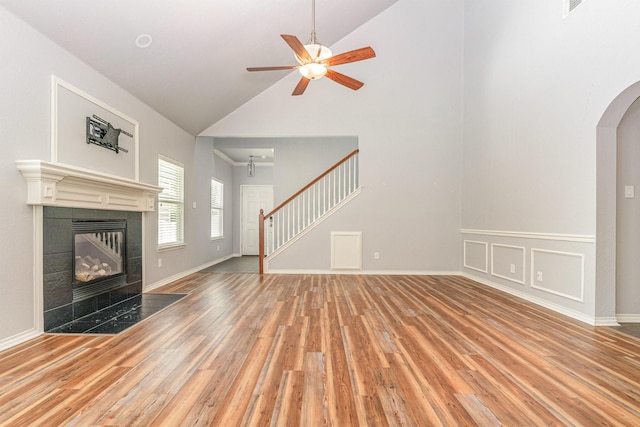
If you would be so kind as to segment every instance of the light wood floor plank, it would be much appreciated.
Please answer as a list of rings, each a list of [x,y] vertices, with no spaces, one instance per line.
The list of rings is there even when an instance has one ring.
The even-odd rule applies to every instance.
[[[304,373],[301,369],[300,371],[284,371],[280,385],[278,389],[278,396],[274,405],[271,426],[283,427],[286,426],[299,426],[302,414],[302,404],[291,405],[291,402],[302,402],[302,398],[304,391]]]
[[[366,426],[402,425],[407,426],[482,426],[640,425],[640,340],[610,328],[590,326],[459,276],[269,275],[199,272],[167,285],[153,292],[185,293],[189,296],[116,336],[81,336],[45,335],[0,353],[0,426],[9,426],[297,426],[301,425]]]
[[[324,338],[323,351],[325,355],[325,361],[327,368],[327,387],[330,423],[337,426],[344,425],[357,425],[357,415],[347,359],[343,342],[343,329],[340,323],[336,301],[336,293],[332,292],[332,301],[326,303],[323,317],[324,331]]]
[[[319,352],[307,352],[305,356],[304,371],[304,379],[300,425],[310,427],[320,425],[326,425],[328,421],[326,374],[323,354]]]

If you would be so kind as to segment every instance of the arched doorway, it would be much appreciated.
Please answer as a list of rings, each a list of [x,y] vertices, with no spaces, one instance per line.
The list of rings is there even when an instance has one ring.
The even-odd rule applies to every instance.
[[[605,111],[598,124],[596,138],[596,173],[597,187],[596,204],[596,301],[595,314],[599,324],[616,324],[616,223],[617,201],[616,193],[617,185],[617,129],[629,107],[640,97],[640,81],[626,89],[614,99]]]

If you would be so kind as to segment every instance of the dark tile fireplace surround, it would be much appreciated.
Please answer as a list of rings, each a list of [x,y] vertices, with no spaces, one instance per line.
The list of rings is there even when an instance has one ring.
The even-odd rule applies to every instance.
[[[96,312],[113,307],[121,306],[127,301],[139,300],[142,293],[142,213],[136,212],[58,207],[43,207],[43,276],[44,328],[45,332],[56,332],[56,329]],[[72,226],[74,221],[92,221],[121,220],[126,221],[125,258],[126,274],[122,276],[116,286],[112,285],[104,292],[99,291],[89,296],[74,296],[74,263]]]

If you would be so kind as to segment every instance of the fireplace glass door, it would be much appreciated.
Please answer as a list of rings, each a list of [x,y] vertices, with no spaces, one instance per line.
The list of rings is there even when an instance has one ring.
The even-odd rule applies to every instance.
[[[125,273],[125,258],[124,254],[125,244],[125,227],[119,228],[110,221],[82,221],[74,224],[74,261],[75,265],[74,276],[74,284],[79,285],[90,283],[120,275]]]

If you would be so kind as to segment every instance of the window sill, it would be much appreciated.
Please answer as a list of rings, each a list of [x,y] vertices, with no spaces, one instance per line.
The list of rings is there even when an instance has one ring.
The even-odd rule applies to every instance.
[[[168,244],[160,246],[157,247],[157,252],[162,252],[170,250],[179,249],[186,247],[186,243],[177,243],[173,244]]]

